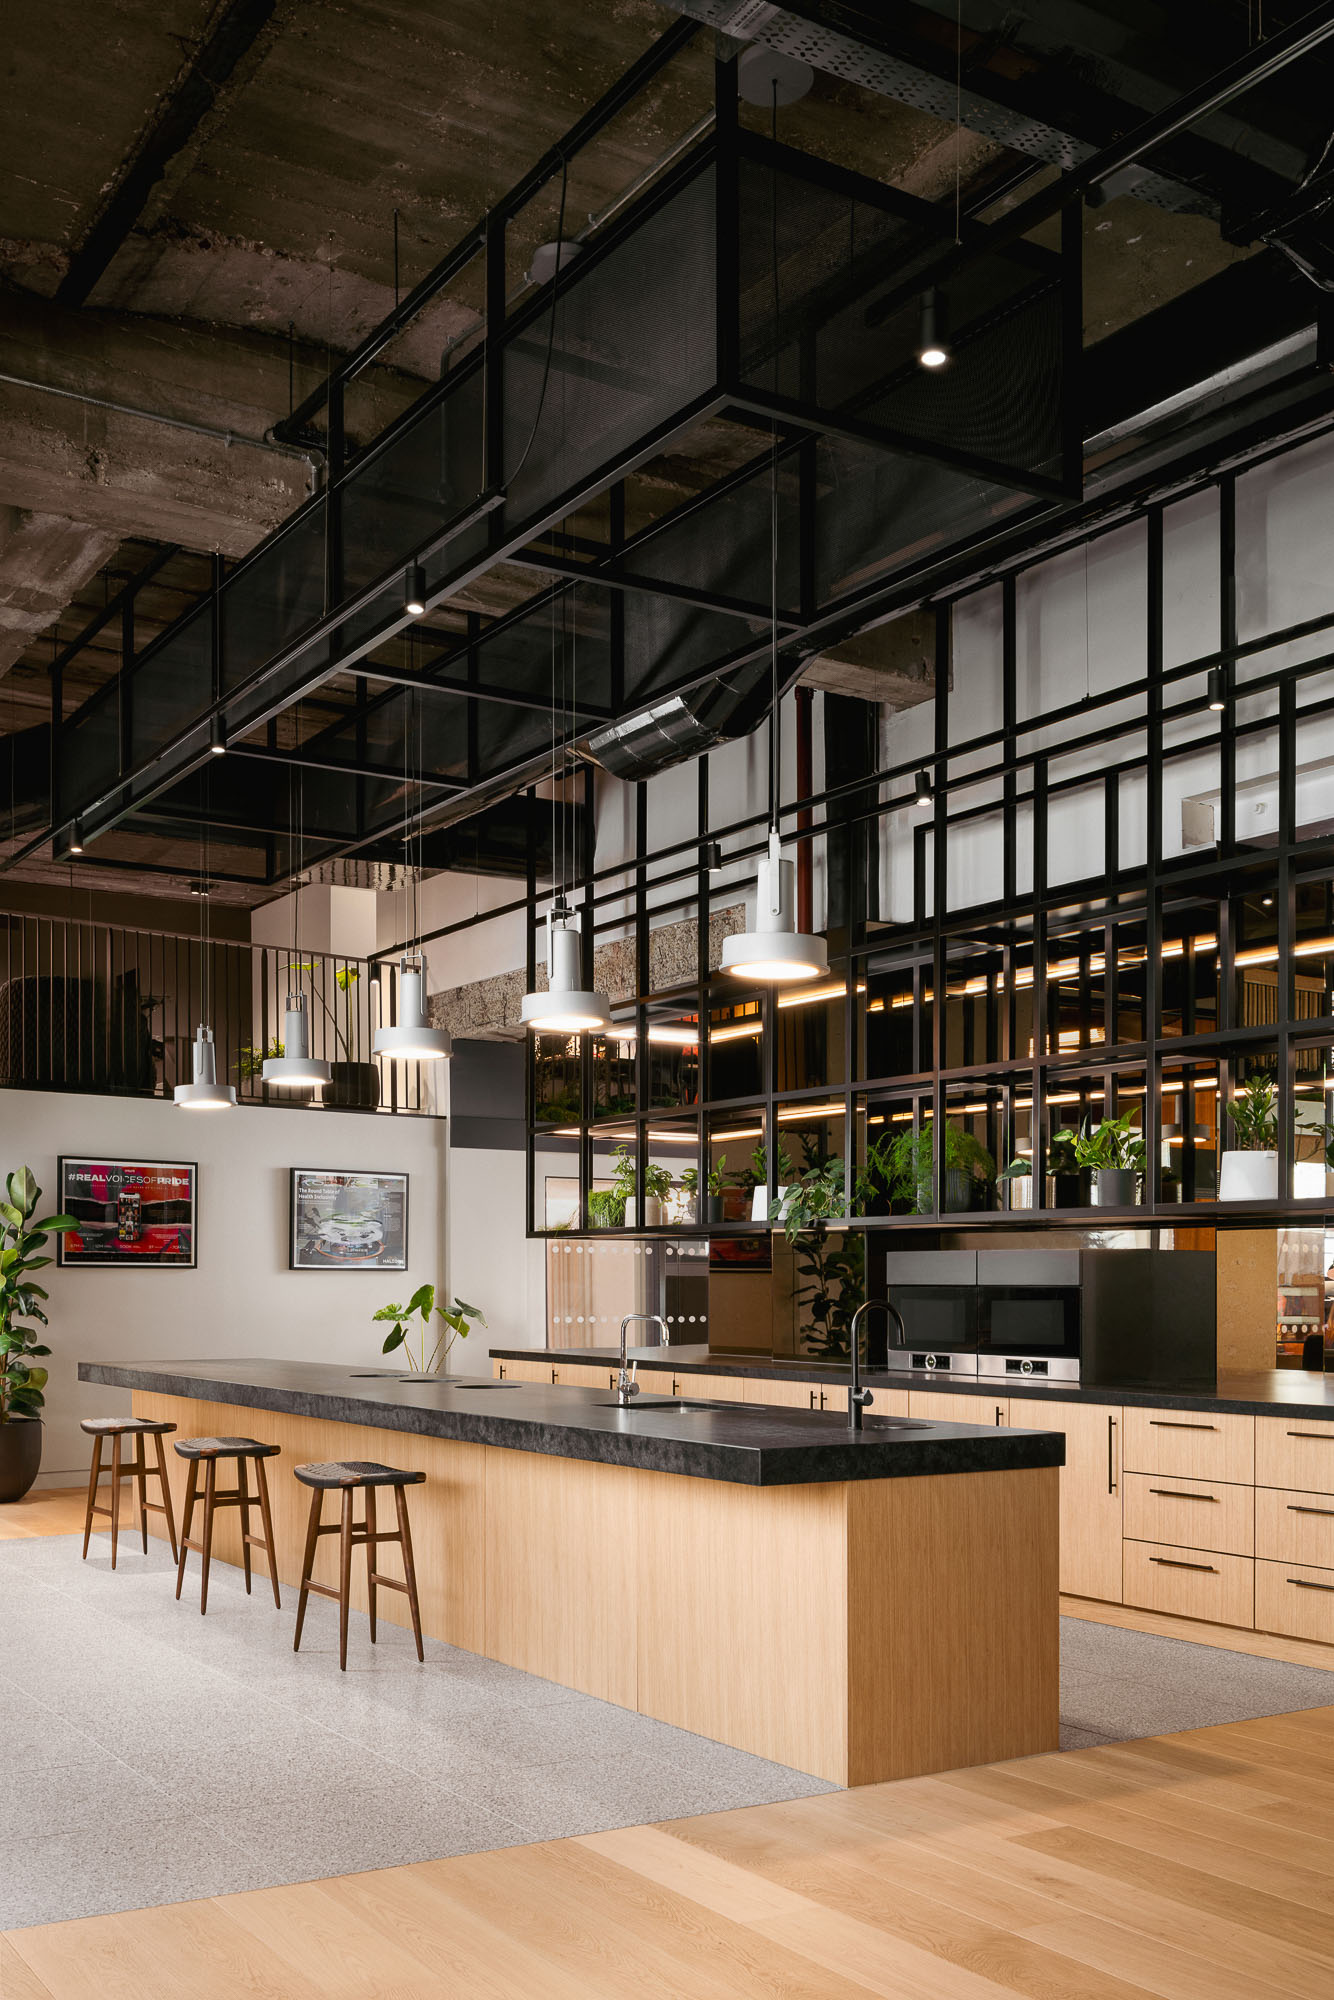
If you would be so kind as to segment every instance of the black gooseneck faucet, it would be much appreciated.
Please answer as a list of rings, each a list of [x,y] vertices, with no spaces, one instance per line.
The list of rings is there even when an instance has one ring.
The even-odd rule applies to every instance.
[[[873,1393],[860,1385],[860,1322],[866,1313],[877,1306],[886,1311],[896,1322],[900,1343],[907,1341],[904,1324],[897,1308],[887,1299],[871,1299],[863,1302],[853,1314],[850,1332],[851,1362],[851,1375],[849,1393],[849,1428],[858,1431],[863,1430],[863,1410],[873,1404]]]

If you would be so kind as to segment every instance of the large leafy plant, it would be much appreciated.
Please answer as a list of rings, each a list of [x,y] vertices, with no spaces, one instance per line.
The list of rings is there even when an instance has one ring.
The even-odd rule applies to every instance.
[[[1102,1121],[1096,1128],[1090,1124],[1080,1131],[1073,1148],[1079,1169],[1144,1172],[1146,1163],[1146,1149],[1143,1136],[1133,1123],[1136,1113],[1127,1112],[1116,1118]]]
[[[916,1132],[907,1127],[888,1141],[879,1157],[878,1173],[892,1200],[905,1200],[919,1213],[929,1212],[932,1203],[935,1142],[933,1121],[928,1118]],[[967,1129],[947,1123],[944,1129],[944,1172],[959,1174],[978,1186],[989,1186],[996,1178],[996,1164],[990,1152]]]
[[[437,1302],[436,1286],[428,1283],[418,1288],[406,1305],[388,1304],[373,1315],[374,1322],[393,1322],[381,1351],[387,1355],[401,1348],[413,1371],[420,1374],[433,1374],[444,1366],[455,1338],[466,1338],[474,1321],[484,1327],[488,1324],[482,1311],[456,1298],[450,1306]]]
[[[1268,1076],[1258,1072],[1250,1077],[1226,1106],[1226,1112],[1231,1122],[1238,1150],[1273,1151],[1277,1145],[1277,1102],[1274,1084]]]
[[[30,1274],[52,1262],[51,1256],[40,1254],[52,1236],[76,1227],[76,1217],[56,1215],[32,1221],[41,1193],[30,1168],[24,1167],[9,1174],[6,1185],[7,1199],[0,1203],[0,1357],[0,1423],[33,1416],[43,1407],[48,1370],[39,1363],[52,1350],[40,1340],[35,1327],[49,1324],[43,1307],[49,1296]]]

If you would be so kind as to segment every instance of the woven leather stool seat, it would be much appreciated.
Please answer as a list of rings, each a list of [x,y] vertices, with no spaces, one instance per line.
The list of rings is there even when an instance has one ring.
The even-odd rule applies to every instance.
[[[176,1428],[175,1422],[132,1417],[108,1417],[81,1420],[80,1427],[85,1433],[94,1436],[143,1435],[157,1435],[173,1433]]]
[[[177,1600],[181,1595],[189,1549],[201,1553],[201,1615],[206,1614],[214,1517],[218,1508],[237,1507],[240,1515],[240,1539],[246,1594],[252,1593],[251,1549],[258,1546],[266,1556],[275,1606],[281,1608],[274,1539],[264,1461],[279,1454],[282,1447],[243,1436],[208,1436],[176,1440],[174,1449],[188,1463],[176,1587]],[[218,1483],[218,1461],[228,1459],[235,1460],[236,1482],[233,1489],[220,1490]],[[202,1473],[203,1539],[191,1541],[190,1532]],[[250,1530],[250,1508],[258,1505],[263,1532],[253,1535]],[[251,1493],[248,1467],[253,1461],[256,1491]]]
[[[82,1557],[87,1558],[95,1515],[108,1516],[111,1530],[111,1566],[114,1571],[117,1563],[121,1482],[131,1478],[137,1488],[143,1553],[148,1551],[148,1512],[164,1514],[173,1560],[178,1553],[163,1437],[177,1430],[175,1422],[130,1416],[81,1419],[80,1428],[94,1439],[85,1521]],[[109,1508],[97,1505],[98,1488],[103,1469],[103,1446],[109,1438],[111,1448]],[[147,1496],[147,1480],[152,1477],[159,1481],[160,1502],[151,1502]],[[127,1437],[133,1440],[133,1455],[128,1462],[122,1462],[121,1439]],[[147,1439],[153,1438],[157,1464],[147,1463]]]
[[[424,1482],[426,1475],[420,1471],[405,1471],[373,1462],[332,1462],[300,1465],[294,1468],[295,1477],[312,1488],[396,1487]]]
[[[244,1437],[201,1437],[178,1440],[173,1447],[179,1455],[188,1460],[214,1460],[221,1457],[242,1457],[255,1459],[279,1455],[281,1447]]]
[[[400,1470],[374,1461],[307,1463],[293,1468],[297,1479],[313,1490],[300,1582],[294,1649],[299,1651],[309,1593],[325,1596],[339,1603],[339,1668],[346,1668],[353,1548],[364,1545],[367,1559],[367,1601],[371,1643],[376,1642],[377,1592],[383,1586],[407,1596],[418,1660],[424,1659],[419,1606],[405,1487],[425,1482],[424,1472]],[[319,1539],[332,1534],[339,1537],[338,1586],[316,1583],[312,1576]],[[404,1573],[402,1580],[380,1572],[377,1559],[380,1545],[399,1543]],[[377,1521],[377,1489],[392,1489],[397,1525],[395,1531],[384,1532]],[[326,1491],[341,1492],[340,1520],[325,1524],[320,1520]],[[363,1492],[363,1519],[354,1519],[355,1492]]]

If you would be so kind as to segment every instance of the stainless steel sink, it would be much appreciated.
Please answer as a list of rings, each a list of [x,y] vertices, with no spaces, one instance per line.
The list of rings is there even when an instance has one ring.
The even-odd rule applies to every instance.
[[[593,1407],[623,1409],[625,1414],[660,1414],[745,1413],[738,1404],[696,1401],[671,1398],[637,1398],[628,1405],[622,1405],[614,1398],[600,1399]]]
[[[354,1371],[351,1379],[378,1379],[390,1382],[420,1386],[433,1386],[455,1391],[474,1392],[493,1389],[506,1389],[522,1386],[518,1383],[495,1381],[461,1381],[446,1377],[413,1375],[400,1375],[387,1371]]]

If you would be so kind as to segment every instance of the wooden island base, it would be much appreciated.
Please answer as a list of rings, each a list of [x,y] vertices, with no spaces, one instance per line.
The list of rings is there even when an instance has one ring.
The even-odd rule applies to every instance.
[[[1057,1468],[755,1487],[137,1391],[134,1413],[175,1422],[181,1436],[244,1433],[282,1447],[269,1469],[280,1582],[296,1590],[308,1495],[290,1475],[294,1463],[336,1459],[378,1460],[427,1474],[409,1496],[424,1631],[430,1636],[829,1781],[853,1786],[1054,1750],[1058,1741]],[[217,1518],[215,1554],[239,1563],[238,1521],[229,1513]],[[337,1538],[325,1538],[316,1575],[333,1582]],[[178,1521],[186,1466],[169,1451]],[[405,1623],[407,1606],[382,1594],[380,1617]],[[364,1609],[364,1564],[354,1564],[354,1600]]]

